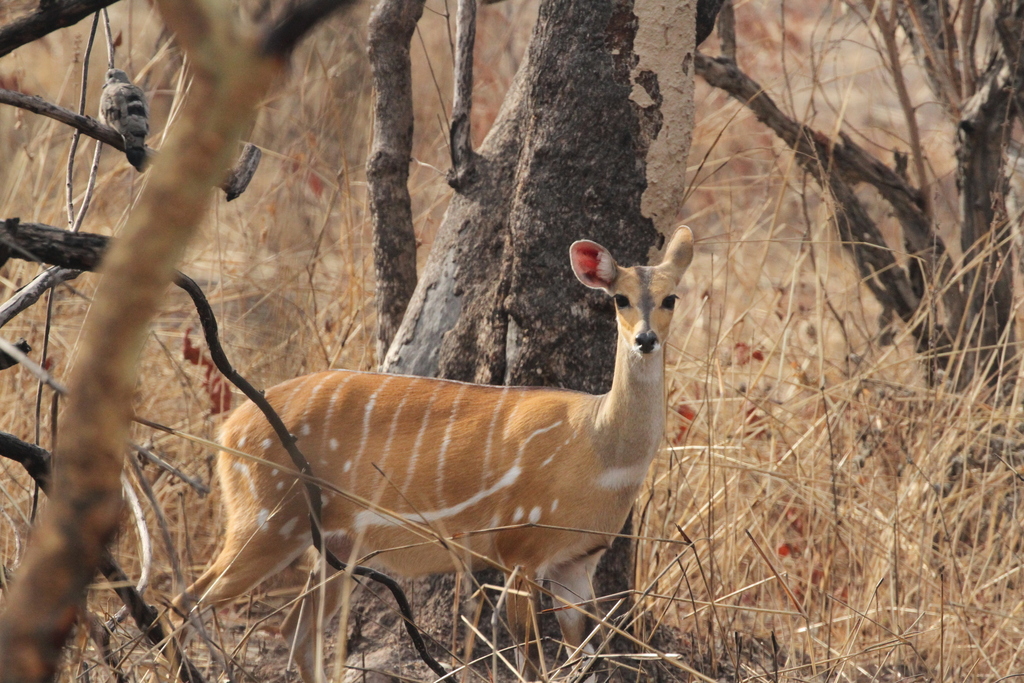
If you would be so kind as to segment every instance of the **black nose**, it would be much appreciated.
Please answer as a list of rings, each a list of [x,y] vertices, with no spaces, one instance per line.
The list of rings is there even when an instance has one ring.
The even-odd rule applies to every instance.
[[[639,348],[642,353],[649,353],[654,350],[655,345],[657,342],[657,336],[653,331],[649,330],[636,335],[635,340]]]

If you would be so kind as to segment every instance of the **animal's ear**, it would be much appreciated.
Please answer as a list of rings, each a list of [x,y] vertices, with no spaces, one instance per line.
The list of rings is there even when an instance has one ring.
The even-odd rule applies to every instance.
[[[678,227],[671,238],[665,253],[661,266],[673,268],[680,278],[692,261],[693,253],[693,235],[691,229],[685,225]]]
[[[618,275],[618,266],[608,250],[596,243],[588,240],[581,240],[573,243],[570,248],[570,259],[573,271],[577,278],[586,286],[597,289],[602,289],[609,293]]]

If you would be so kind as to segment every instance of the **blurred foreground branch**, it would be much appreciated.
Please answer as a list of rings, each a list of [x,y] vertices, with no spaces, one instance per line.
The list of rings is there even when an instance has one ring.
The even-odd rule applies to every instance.
[[[164,20],[193,60],[192,93],[168,139],[163,157],[153,168],[151,177],[120,238],[105,256],[98,290],[82,333],[82,351],[71,375],[71,394],[56,449],[60,463],[55,472],[52,495],[0,617],[0,682],[46,681],[56,674],[60,655],[96,570],[104,564],[105,548],[117,530],[121,511],[120,479],[139,354],[148,333],[149,320],[156,311],[176,265],[207,207],[210,186],[223,177],[232,147],[281,68],[281,60],[260,56],[252,40],[239,32],[229,7],[193,0],[161,0],[160,7]]]
[[[40,1],[36,10],[22,18],[0,28],[0,58],[21,46],[34,41],[56,30],[73,25],[97,11],[113,4],[118,0],[49,0],[48,2]]]

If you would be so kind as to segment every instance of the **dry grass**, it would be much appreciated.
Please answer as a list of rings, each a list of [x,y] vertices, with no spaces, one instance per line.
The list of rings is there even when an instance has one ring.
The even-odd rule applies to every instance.
[[[661,540],[641,542],[636,575],[650,615],[687,633],[688,658],[742,680],[995,680],[1024,670],[1020,571],[1024,538],[1018,502],[1024,458],[1018,404],[997,408],[983,385],[959,394],[928,384],[905,331],[888,346],[879,342],[879,310],[836,242],[826,203],[786,150],[738,104],[698,82],[698,123],[688,171],[694,181],[684,215],[699,237],[698,256],[686,279],[672,352],[669,442],[642,496],[640,535]],[[369,132],[368,68],[363,54],[366,7],[321,29],[296,56],[291,76],[266,104],[250,138],[267,152],[251,189],[232,205],[218,197],[183,269],[204,284],[220,318],[227,348],[235,365],[261,386],[323,367],[373,367],[372,263],[362,170]],[[906,149],[905,122],[874,42],[853,14],[805,3],[755,2],[738,7],[740,62],[793,115],[826,132],[842,127],[887,162],[890,148]],[[443,119],[451,92],[449,39],[440,0],[432,0],[414,44],[417,138],[411,183],[417,232],[426,254],[449,196],[442,174],[447,158]],[[52,122],[0,108],[0,216],[65,225],[64,174],[70,134]],[[171,292],[145,353],[135,408],[141,416],[211,439],[222,416],[210,416],[202,369],[182,360],[183,338],[196,319],[183,294]],[[149,5],[133,0],[113,8],[114,31],[123,33],[118,65],[140,76],[154,103],[154,148],[181,98],[181,63]],[[509,2],[481,8],[474,117],[479,135],[493,119],[527,41],[535,5]],[[0,62],[0,82],[72,107],[77,102],[85,24],[18,51]],[[147,471],[188,574],[203,566],[217,544],[217,492],[203,499],[168,475]],[[83,230],[115,235],[145,181],[123,159],[108,150],[101,166],[96,200]],[[0,374],[0,428],[50,447],[49,393],[36,414],[36,381],[17,368]],[[28,536],[34,490],[17,467],[0,460],[0,558],[14,568]],[[88,274],[54,294],[49,353],[53,373],[63,378],[72,362],[94,279]],[[918,108],[943,231],[951,235],[955,203],[951,129],[938,107]],[[138,429],[133,436],[207,482],[213,453],[199,444]],[[2,334],[42,348],[46,306],[39,305],[10,322]],[[261,653],[263,640],[255,636],[242,666],[262,680],[280,676],[280,649]],[[175,592],[168,551],[157,539],[151,599],[159,603]],[[0,300],[36,275],[37,267],[14,261],[0,272]],[[128,641],[131,674],[142,682],[161,670],[142,645]],[[213,626],[265,634],[268,627],[242,606]],[[141,571],[137,536],[128,524],[116,550],[132,577]],[[900,243],[897,225],[877,198],[863,194],[894,246]],[[64,681],[97,652],[81,638],[70,649]],[[906,55],[913,101],[926,104],[931,96]],[[275,606],[284,604],[284,580],[265,587],[254,599]],[[116,608],[109,591],[98,586],[89,606],[102,615]],[[90,69],[90,101],[95,103],[103,68],[101,44]],[[90,142],[77,161],[76,193],[85,188]],[[782,654],[773,666],[773,634]]]

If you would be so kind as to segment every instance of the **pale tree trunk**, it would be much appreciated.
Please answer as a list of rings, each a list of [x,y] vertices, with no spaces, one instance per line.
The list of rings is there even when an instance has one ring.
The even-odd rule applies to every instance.
[[[680,217],[693,119],[694,4],[623,0],[544,0],[524,61],[483,144],[472,156],[472,172],[455,172],[457,187],[402,322],[381,367],[385,371],[499,384],[557,386],[598,393],[609,390],[613,368],[616,329],[608,299],[576,283],[568,263],[568,245],[584,237],[606,245],[622,264],[646,263]],[[451,633],[452,577],[443,577],[411,583],[411,594],[430,597],[420,605],[418,620],[442,642],[454,645]],[[408,667],[408,648],[394,648],[394,642],[376,633],[354,650],[348,663],[395,671]],[[630,589],[632,544],[621,543],[608,553],[597,578],[598,593]]]

